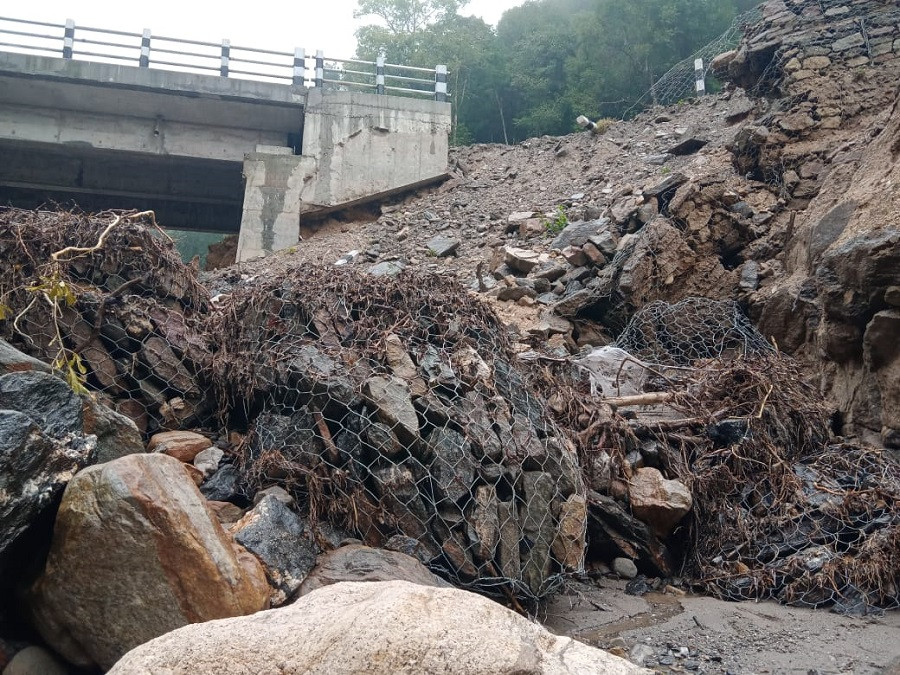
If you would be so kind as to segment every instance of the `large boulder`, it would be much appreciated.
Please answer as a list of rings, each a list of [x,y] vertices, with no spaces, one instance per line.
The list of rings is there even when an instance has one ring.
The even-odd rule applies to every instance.
[[[344,582],[405,581],[425,586],[442,587],[452,586],[432,573],[415,558],[400,552],[373,548],[362,545],[349,544],[323,554],[318,559],[314,568],[305,579],[300,590],[300,595],[306,595],[320,588]]]
[[[427,587],[400,581],[357,584],[345,583],[319,589],[290,606],[245,617],[188,626],[154,640],[125,655],[109,673],[115,675],[154,673],[182,674],[204,672],[226,675],[261,672],[402,674],[425,673],[460,674],[617,674],[650,672],[612,655],[569,638],[553,635],[539,625],[483,597],[455,589]]]
[[[28,593],[28,606],[34,622],[48,644],[69,661],[78,666],[110,668],[127,650],[186,624],[255,612],[267,606],[269,591],[261,565],[228,536],[206,507],[202,496],[181,463],[163,454],[134,454],[80,471],[67,486],[57,517],[52,545],[45,570]]]

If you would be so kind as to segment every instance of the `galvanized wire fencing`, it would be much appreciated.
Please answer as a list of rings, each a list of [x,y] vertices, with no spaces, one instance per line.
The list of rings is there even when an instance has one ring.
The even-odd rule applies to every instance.
[[[273,483],[286,487],[305,504],[312,522],[327,520],[370,545],[394,548],[415,556],[459,585],[533,600],[549,593],[564,572],[582,568],[585,508],[576,457],[563,434],[548,420],[543,404],[513,367],[502,325],[464,291],[437,278],[406,273],[397,278],[323,269],[309,270],[235,292],[220,312],[214,329],[218,336],[213,374],[223,410],[230,411],[229,428],[246,426],[248,432],[238,452],[238,464],[250,493]]]
[[[235,498],[248,505],[259,490],[276,484],[290,491],[313,531],[328,541],[351,538],[408,553],[458,585],[525,601],[546,596],[567,572],[583,568],[586,510],[577,459],[565,436],[547,416],[544,403],[526,383],[514,364],[504,328],[491,312],[451,281],[410,273],[394,278],[335,268],[303,269],[278,278],[257,279],[214,301],[152,223],[151,213],[87,215],[0,210],[0,251],[14,272],[0,283],[3,337],[56,365],[74,385],[87,387],[149,434],[166,429],[206,428],[229,456],[222,470],[233,478]]]

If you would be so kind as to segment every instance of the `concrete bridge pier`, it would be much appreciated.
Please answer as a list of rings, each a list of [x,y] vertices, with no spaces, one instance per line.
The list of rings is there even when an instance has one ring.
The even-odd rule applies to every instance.
[[[436,182],[446,176],[451,104],[357,92],[310,90],[306,101],[301,155],[293,155],[288,147],[257,146],[256,152],[246,154],[244,160],[245,193],[237,257],[238,261],[266,255],[298,243],[301,220],[304,214],[322,214]]]

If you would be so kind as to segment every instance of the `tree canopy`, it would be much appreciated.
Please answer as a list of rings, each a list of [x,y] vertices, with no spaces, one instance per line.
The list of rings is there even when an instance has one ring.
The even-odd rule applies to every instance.
[[[391,63],[425,67],[448,65],[454,106],[454,142],[458,144],[476,141],[512,142],[536,135],[568,133],[579,113],[593,118],[624,116],[646,94],[661,75],[727,29],[736,15],[754,5],[756,0],[532,0],[505,12],[495,30],[479,18],[460,16],[467,2],[460,0],[359,0],[356,16],[376,19],[357,31],[357,57],[371,60],[383,52]]]

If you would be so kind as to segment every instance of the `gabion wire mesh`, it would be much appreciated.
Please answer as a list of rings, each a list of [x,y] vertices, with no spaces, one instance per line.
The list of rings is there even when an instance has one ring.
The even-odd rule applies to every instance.
[[[674,304],[655,302],[637,313],[615,344],[645,362],[662,365],[665,378],[646,378],[672,395],[668,403],[680,419],[634,426],[640,437],[653,440],[662,450],[662,466],[690,487],[694,500],[690,554],[686,560],[685,573],[709,593],[732,600],[773,599],[799,606],[831,606],[840,612],[863,613],[900,607],[900,465],[883,451],[833,439],[830,432],[831,411],[802,376],[798,364],[770,347],[734,303],[690,298]]]
[[[696,297],[690,297],[675,303],[660,301],[652,302],[635,314],[615,342],[615,346],[648,363],[671,366],[689,366],[701,360],[757,355],[773,352],[773,348],[753,326],[735,302]]]
[[[325,519],[370,545],[394,547],[411,554],[458,585],[535,600],[549,592],[565,572],[582,568],[585,507],[576,459],[564,436],[547,417],[542,403],[514,369],[503,329],[491,314],[459,288],[438,278],[407,274],[395,278],[375,277],[346,270],[310,269],[233,294],[214,328],[219,336],[213,378],[230,414],[229,427],[247,425],[247,436],[237,456],[250,493],[273,482],[287,488],[304,504],[312,523]]]
[[[667,106],[697,96],[695,63],[696,59],[702,59],[704,66],[704,78],[708,77],[712,60],[718,55],[735,47],[748,27],[757,23],[761,16],[761,8],[758,6],[735,17],[729,27],[718,37],[687,58],[674,65],[661,77],[652,86],[624,115],[626,119],[634,112],[651,105],[660,105]]]
[[[0,254],[13,263],[14,275],[2,281],[0,300],[7,309],[0,334],[34,355],[49,360],[134,422],[148,436],[167,429],[201,429],[226,451],[225,464],[200,487],[209,498],[249,505],[259,490],[276,484],[288,490],[324,548],[350,538],[408,553],[456,584],[528,602],[545,596],[567,572],[583,568],[586,509],[575,451],[545,412],[545,404],[519,374],[503,327],[493,314],[452,281],[409,273],[393,279],[347,269],[306,268],[279,278],[257,279],[214,301],[152,223],[152,215],[42,213],[8,210],[0,212]],[[56,256],[66,245],[87,249]],[[98,235],[115,220],[100,247]]]

